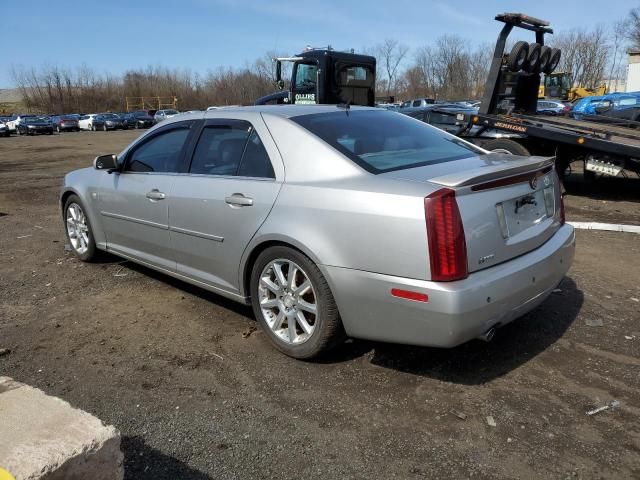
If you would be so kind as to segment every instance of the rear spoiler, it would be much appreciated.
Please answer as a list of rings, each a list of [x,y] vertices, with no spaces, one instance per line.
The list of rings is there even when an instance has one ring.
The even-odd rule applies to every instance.
[[[497,187],[496,180],[510,180],[506,183],[516,183],[520,181],[525,181],[532,177],[543,175],[552,169],[556,157],[525,157],[494,153],[486,156],[487,166],[436,177],[428,180],[432,183],[452,188],[474,186],[473,190],[480,190]],[[495,164],[490,161],[496,159]],[[493,185],[481,188],[485,185]]]

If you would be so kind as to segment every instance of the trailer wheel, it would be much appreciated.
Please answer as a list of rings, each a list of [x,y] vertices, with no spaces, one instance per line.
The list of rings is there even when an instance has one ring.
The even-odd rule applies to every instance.
[[[509,70],[513,72],[517,72],[521,70],[526,63],[529,52],[529,43],[522,41],[518,41],[513,47],[508,57],[507,64]]]
[[[523,66],[523,70],[529,73],[534,73],[538,72],[540,61],[541,49],[541,45],[537,43],[533,43],[529,45],[529,51],[527,59]]]
[[[551,74],[557,67],[560,61],[561,55],[561,51],[558,49],[552,48],[551,50],[550,57],[549,61],[545,70],[543,70],[545,74]]]
[[[545,71],[548,67],[551,56],[551,48],[547,46],[541,46],[540,57],[539,69],[538,72],[545,72]]]
[[[513,140],[507,139],[495,139],[489,141],[484,144],[483,148],[492,152],[513,155],[530,156],[530,152],[524,146],[517,142]]]

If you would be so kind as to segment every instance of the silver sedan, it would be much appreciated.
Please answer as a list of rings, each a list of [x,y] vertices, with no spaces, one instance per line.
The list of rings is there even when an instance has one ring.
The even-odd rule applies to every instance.
[[[164,121],[141,136],[119,154],[97,156],[92,167],[66,174],[60,201],[67,237],[78,258],[91,262],[105,250],[251,306],[259,323],[272,343],[284,353],[297,358],[311,358],[342,341],[346,336],[418,345],[452,347],[475,338],[489,340],[497,328],[526,313],[545,300],[566,274],[574,257],[575,232],[565,221],[559,182],[552,159],[490,153],[405,115],[379,109],[332,106],[266,106],[215,110],[182,115]]]

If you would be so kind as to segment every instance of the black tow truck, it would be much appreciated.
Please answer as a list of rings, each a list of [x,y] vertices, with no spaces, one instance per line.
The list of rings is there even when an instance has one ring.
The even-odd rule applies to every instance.
[[[615,176],[633,172],[640,176],[640,122],[625,121],[618,124],[605,124],[559,116],[553,116],[536,113],[541,73],[551,74],[560,60],[560,52],[544,46],[545,35],[554,33],[548,22],[518,13],[506,13],[495,16],[496,20],[504,23],[497,41],[481,105],[477,114],[459,114],[456,118],[459,128],[455,134],[488,150],[521,155],[555,156],[558,170],[564,172],[574,160],[584,162],[585,177],[592,177],[598,174]],[[535,32],[535,43],[517,42],[509,54],[505,54],[506,41],[514,27]],[[482,138],[485,131],[502,133],[503,138]]]
[[[329,47],[320,49],[307,47],[302,53],[293,57],[276,58],[276,83],[279,91],[255,100],[256,105],[262,105],[270,103],[311,104],[344,104],[368,106],[375,106],[375,87],[376,61],[375,57],[348,52],[337,51]],[[291,63],[291,77],[287,90],[285,82],[282,78],[282,66],[284,62]]]

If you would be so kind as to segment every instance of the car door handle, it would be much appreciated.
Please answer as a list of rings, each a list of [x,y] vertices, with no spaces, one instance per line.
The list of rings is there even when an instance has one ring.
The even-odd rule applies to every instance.
[[[231,206],[253,206],[253,198],[247,197],[240,193],[234,193],[233,195],[225,197],[225,202]]]
[[[146,193],[146,197],[151,200],[162,200],[166,198],[166,197],[165,193],[161,192],[157,189],[154,189]]]

